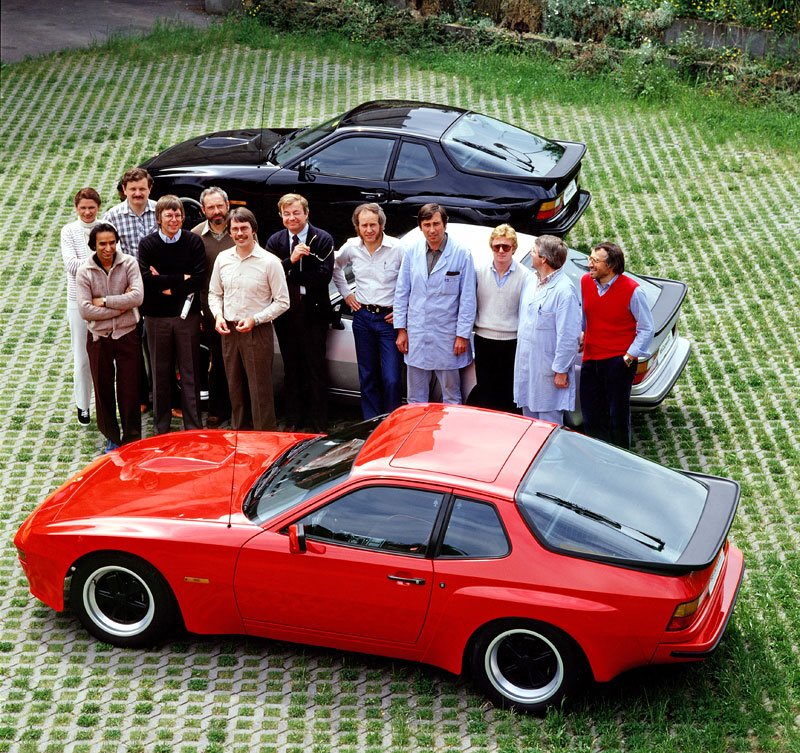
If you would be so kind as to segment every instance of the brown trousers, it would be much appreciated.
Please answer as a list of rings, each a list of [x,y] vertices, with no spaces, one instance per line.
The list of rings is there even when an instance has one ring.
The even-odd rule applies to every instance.
[[[222,349],[231,402],[231,423],[234,430],[251,428],[260,431],[274,431],[277,426],[275,413],[272,374],[274,350],[274,330],[271,322],[254,327],[251,331],[242,333],[235,330],[235,322],[228,322],[230,334],[222,336]]]

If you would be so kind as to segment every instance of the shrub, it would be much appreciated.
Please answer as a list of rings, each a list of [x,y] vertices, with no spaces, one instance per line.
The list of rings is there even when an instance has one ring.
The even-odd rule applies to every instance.
[[[549,36],[562,37],[579,41],[588,41],[601,42],[604,37],[618,29],[619,3],[615,0],[549,0],[543,19],[543,30]]]
[[[677,15],[709,21],[730,22],[761,29],[773,30],[779,33],[792,33],[800,30],[800,7],[796,0],[670,0]]]
[[[622,88],[629,96],[639,99],[661,102],[667,101],[670,97],[675,85],[675,76],[667,64],[665,52],[648,42],[641,46],[634,55],[629,56],[623,63],[621,73]]]
[[[543,19],[543,27],[546,34],[581,41],[601,42],[608,38],[622,40],[626,46],[638,46],[648,40],[659,36],[675,19],[673,7],[667,0],[663,0],[659,4],[642,7],[632,4],[622,4],[615,0],[549,0]]]
[[[578,51],[566,64],[567,70],[574,74],[600,75],[617,69],[619,65],[618,55],[613,49],[606,45],[599,45],[591,43],[585,43]]]

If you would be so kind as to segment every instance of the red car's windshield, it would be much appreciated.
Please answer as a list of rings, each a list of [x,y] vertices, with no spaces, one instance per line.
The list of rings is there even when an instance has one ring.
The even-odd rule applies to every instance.
[[[384,417],[379,417],[326,436],[303,441],[286,452],[263,473],[247,495],[243,508],[244,514],[255,523],[261,524],[298,503],[322,491],[348,475],[358,454],[369,436]]]

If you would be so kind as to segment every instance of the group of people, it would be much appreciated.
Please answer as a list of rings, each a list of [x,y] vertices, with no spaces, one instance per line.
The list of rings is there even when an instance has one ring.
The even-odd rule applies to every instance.
[[[580,295],[562,270],[568,252],[562,239],[540,235],[531,252],[533,274],[513,258],[519,241],[513,228],[502,224],[491,233],[492,262],[476,270],[471,252],[448,234],[446,208],[426,203],[418,212],[419,235],[404,244],[385,232],[386,216],[377,203],[357,206],[352,218],[355,234],[337,252],[331,234],[309,223],[309,204],[301,194],[285,194],[277,204],[283,227],[260,246],[256,216],[244,207],[231,208],[225,190],[212,186],[199,196],[205,220],[189,231],[184,228],[184,204],[174,195],[151,200],[152,177],[142,168],[127,170],[120,183],[123,200],[98,218],[102,199],[94,188],[83,188],[73,197],[78,219],[62,228],[61,247],[68,280],[68,312],[74,361],[74,390],[78,422],[90,423],[90,395],[94,386],[96,419],[108,451],[141,437],[141,414],[152,400],[154,432],[167,433],[174,415],[181,415],[185,429],[200,429],[201,338],[210,350],[207,425],[213,428],[229,420],[233,429],[275,430],[278,426],[271,379],[275,336],[284,362],[285,430],[325,431],[327,423],[326,339],[332,318],[329,286],[332,279],[351,311],[364,418],[387,413],[402,404],[404,361],[408,402],[427,402],[437,382],[443,403],[462,403],[461,369],[473,359],[473,334],[477,385],[472,401],[489,408],[519,412],[558,423],[576,406],[575,370],[582,348],[581,403],[587,432],[627,447],[630,442],[629,396],[638,358],[646,355],[652,333],[652,318],[642,291],[624,272],[624,255],[615,244],[603,243],[593,249]],[[344,272],[348,266],[356,283],[352,291]]]

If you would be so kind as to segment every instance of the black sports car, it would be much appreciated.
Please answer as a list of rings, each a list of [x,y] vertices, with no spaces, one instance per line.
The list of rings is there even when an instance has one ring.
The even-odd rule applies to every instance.
[[[188,228],[200,220],[198,198],[203,189],[215,184],[227,191],[232,204],[251,208],[259,220],[262,240],[280,226],[276,200],[286,192],[299,192],[309,200],[313,223],[331,232],[338,243],[353,235],[351,211],[362,202],[375,202],[385,208],[388,232],[396,236],[416,225],[417,210],[425,203],[437,202],[445,206],[452,220],[486,226],[508,222],[521,232],[564,236],[582,215],[592,197],[580,188],[580,169],[586,146],[576,142],[553,141],[479,113],[450,106],[410,101],[387,100],[368,102],[314,127],[298,129],[253,129],[222,131],[191,139],[167,149],[143,164],[155,179],[153,197],[171,193],[185,200]]]

